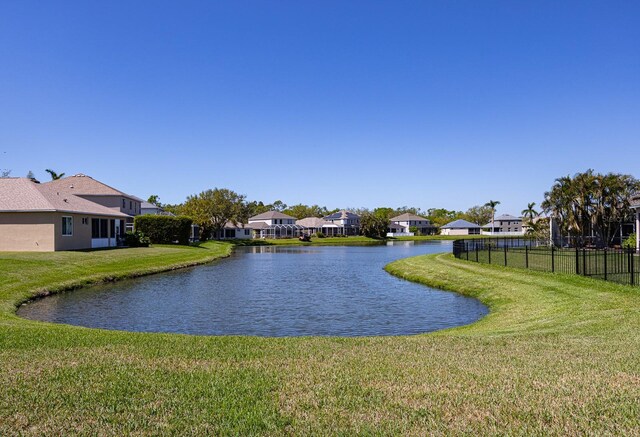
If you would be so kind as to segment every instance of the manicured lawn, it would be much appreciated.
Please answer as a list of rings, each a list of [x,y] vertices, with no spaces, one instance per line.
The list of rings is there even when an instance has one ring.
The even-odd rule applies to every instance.
[[[22,320],[13,314],[14,305],[36,291],[124,274],[193,263],[225,255],[230,247],[222,243],[206,243],[200,248],[160,248],[80,253],[0,254],[0,435],[87,434],[117,435],[128,434],[320,434],[389,433],[422,435],[430,433],[505,434],[637,434],[640,429],[640,293],[632,288],[583,278],[504,268],[456,260],[449,255],[424,256],[398,261],[387,267],[391,273],[423,283],[476,296],[491,307],[492,313],[475,324],[429,335],[378,338],[284,338],[212,337],[114,332]]]

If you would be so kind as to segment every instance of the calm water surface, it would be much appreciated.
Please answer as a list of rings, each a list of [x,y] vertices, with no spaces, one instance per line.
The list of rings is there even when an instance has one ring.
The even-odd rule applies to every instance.
[[[395,242],[387,245],[375,246],[314,247],[258,247],[238,248],[230,258],[208,265],[54,295],[23,306],[17,314],[30,319],[117,330],[215,335],[298,336],[310,335],[331,336],[403,335],[421,333],[471,323],[488,313],[487,308],[477,300],[397,279],[384,271],[383,267],[391,261],[410,256],[451,250],[451,242]]]

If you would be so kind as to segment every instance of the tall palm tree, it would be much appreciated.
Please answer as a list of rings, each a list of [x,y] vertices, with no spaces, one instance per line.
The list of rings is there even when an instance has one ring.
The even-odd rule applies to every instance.
[[[538,213],[534,208],[536,204],[535,202],[530,202],[532,203],[528,203],[527,208],[523,210],[522,209],[521,215],[522,213],[523,217],[528,218],[531,220],[535,217],[539,215],[539,211]]]
[[[500,204],[500,201],[489,200],[491,201],[487,202],[484,206],[490,207],[492,211],[491,233],[492,236],[494,232],[496,206]]]
[[[46,169],[45,171],[51,175],[52,180],[57,180],[62,178],[65,174],[66,173],[61,173],[59,174],[54,171],[50,169]]]

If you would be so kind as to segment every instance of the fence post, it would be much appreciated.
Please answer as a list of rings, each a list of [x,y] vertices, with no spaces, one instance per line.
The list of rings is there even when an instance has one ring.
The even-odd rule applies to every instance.
[[[555,246],[552,246],[551,251],[551,269],[552,273],[555,272]]]
[[[635,267],[634,252],[632,249],[628,249],[628,254],[630,262],[630,270],[631,278],[630,283],[632,286],[635,285]]]
[[[587,276],[586,263],[586,249],[583,248],[583,275],[586,276]]]
[[[505,243],[504,248],[504,265],[506,268],[507,264],[507,247]],[[506,241],[505,242],[506,244]]]
[[[606,282],[608,273],[607,258],[607,254],[608,252],[606,246],[604,249],[604,279]]]
[[[579,252],[579,248],[577,246],[575,249],[575,274],[578,275],[580,274]]]
[[[467,262],[469,259],[469,251],[468,242],[465,242],[465,246],[466,258]]]
[[[478,246],[479,245],[475,244],[475,259],[476,257],[475,261],[478,262],[479,262],[479,256],[478,258],[479,250]]]
[[[528,247],[529,246],[525,245],[525,266],[528,270],[529,266],[529,254]]]
[[[488,263],[491,264],[491,245],[489,242],[488,247]]]

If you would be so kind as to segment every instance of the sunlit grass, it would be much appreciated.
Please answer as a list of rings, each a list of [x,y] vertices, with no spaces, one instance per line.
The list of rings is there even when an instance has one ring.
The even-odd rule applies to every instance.
[[[15,304],[39,292],[207,261],[228,254],[229,244],[208,242],[201,248],[162,247],[111,251],[0,255],[0,435],[237,434],[460,434],[595,434],[635,435],[640,428],[640,295],[636,289],[579,277],[547,274],[485,265],[456,260],[449,255],[423,256],[394,262],[386,268],[397,276],[477,297],[491,307],[491,314],[472,325],[419,336],[354,338],[290,338],[210,337],[116,332],[28,321],[14,315]]]

